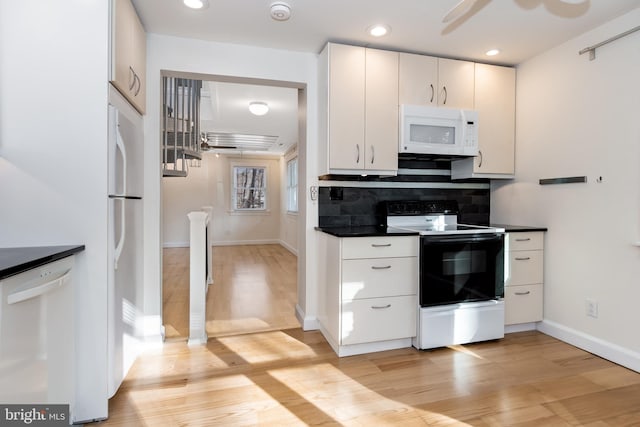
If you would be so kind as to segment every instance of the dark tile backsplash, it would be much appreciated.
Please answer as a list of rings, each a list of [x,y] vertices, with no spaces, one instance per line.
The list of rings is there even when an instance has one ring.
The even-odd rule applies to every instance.
[[[378,204],[383,201],[398,200],[456,200],[459,208],[458,222],[477,225],[488,225],[490,210],[490,190],[488,184],[480,189],[458,188],[417,188],[422,183],[428,182],[432,184],[444,183],[452,183],[449,176],[443,175],[430,175],[426,176],[407,175],[395,177],[391,180],[387,178],[368,177],[366,186],[358,187],[323,186],[319,188],[319,227],[341,226],[378,225],[385,222],[378,212]],[[393,182],[398,182],[398,185],[406,186],[408,182],[416,182],[416,188],[406,188],[393,187]],[[370,188],[375,186],[375,182],[384,182],[392,188]],[[333,181],[346,180],[341,177],[333,176],[328,180]],[[487,180],[474,180],[468,182],[489,184]],[[334,197],[341,193],[341,200]],[[426,165],[430,169],[436,166]],[[437,168],[443,169],[440,163]]]

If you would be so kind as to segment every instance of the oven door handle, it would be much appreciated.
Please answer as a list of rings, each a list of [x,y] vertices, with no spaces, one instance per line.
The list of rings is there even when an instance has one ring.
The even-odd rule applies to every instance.
[[[429,243],[469,243],[482,242],[495,241],[500,240],[502,236],[501,234],[487,233],[488,234],[461,235],[439,236],[424,236],[426,241]]]

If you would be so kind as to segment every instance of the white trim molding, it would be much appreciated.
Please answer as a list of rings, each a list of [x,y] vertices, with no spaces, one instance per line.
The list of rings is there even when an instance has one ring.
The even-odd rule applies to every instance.
[[[306,317],[304,310],[296,303],[295,311],[296,317],[301,325],[303,331],[320,330],[320,325],[317,319],[318,318]]]
[[[166,242],[163,244],[163,248],[185,248],[190,246],[188,241],[184,241],[186,242]]]
[[[549,320],[544,320],[538,324],[537,328],[539,331],[584,350],[640,373],[640,353],[632,351],[618,345],[584,333]]]
[[[277,239],[266,239],[264,240],[252,240],[230,241],[216,241],[212,242],[212,246],[228,246],[247,245],[251,245],[274,244],[279,244],[282,242]]]
[[[280,239],[279,244],[282,246],[294,255],[297,256],[298,254],[296,249],[295,248],[284,241]]]

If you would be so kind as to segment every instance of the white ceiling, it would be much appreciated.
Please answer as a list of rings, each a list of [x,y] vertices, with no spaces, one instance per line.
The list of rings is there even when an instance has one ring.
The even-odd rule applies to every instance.
[[[185,8],[180,0],[132,0],[147,32],[222,42],[318,53],[327,41],[331,41],[507,65],[515,65],[631,10],[640,7],[640,0],[494,0],[477,0],[472,9],[458,20],[444,24],[441,19],[460,0],[285,0],[291,7],[291,18],[283,23],[270,18],[271,0],[209,0],[210,5],[206,10],[196,11]],[[237,105],[248,100],[246,92],[234,95],[225,89],[230,99],[218,93],[219,108],[224,109],[227,102]],[[390,35],[377,39],[366,34],[366,28],[377,23],[383,23],[391,27]],[[265,127],[244,132],[285,135],[285,131]],[[220,126],[238,128],[241,119],[229,118],[229,122],[222,120]],[[496,57],[488,58],[483,53],[490,48],[499,48],[502,53]],[[275,120],[268,120],[269,115],[259,118],[265,125]],[[260,100],[269,102],[268,95],[262,92]],[[248,119],[242,122],[248,126]]]

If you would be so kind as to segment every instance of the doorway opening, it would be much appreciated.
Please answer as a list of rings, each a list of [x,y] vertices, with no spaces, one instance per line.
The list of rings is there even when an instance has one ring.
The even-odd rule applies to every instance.
[[[206,309],[206,330],[209,337],[301,327],[296,317],[299,288],[298,272],[303,268],[297,250],[304,250],[304,218],[292,209],[291,159],[304,171],[304,160],[297,161],[298,148],[306,145],[306,83],[163,71],[162,76],[202,80],[202,96],[200,124],[203,151],[200,163],[190,167],[186,177],[161,177],[162,295],[162,316],[166,340],[188,339],[189,331],[189,223],[186,214],[206,206],[214,208],[210,224],[213,262],[213,283],[208,287]],[[254,197],[249,204],[237,204],[237,200],[247,200],[238,194],[247,189],[238,184],[248,171],[259,171],[265,176],[264,200]],[[253,117],[248,115],[249,102],[263,102],[269,105],[269,114]],[[304,205],[303,186],[296,183],[292,197]]]

